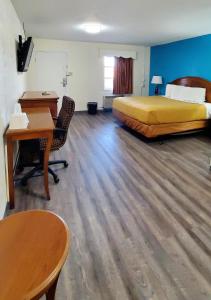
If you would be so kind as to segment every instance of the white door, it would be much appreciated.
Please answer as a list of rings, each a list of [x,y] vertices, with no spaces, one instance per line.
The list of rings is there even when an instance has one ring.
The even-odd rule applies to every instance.
[[[59,109],[61,105],[62,96],[67,95],[68,75],[68,57],[66,52],[42,51],[37,51],[35,54],[35,59],[33,67],[34,68],[33,72],[34,76],[33,77],[33,90],[52,91],[56,91],[60,99],[58,107]]]

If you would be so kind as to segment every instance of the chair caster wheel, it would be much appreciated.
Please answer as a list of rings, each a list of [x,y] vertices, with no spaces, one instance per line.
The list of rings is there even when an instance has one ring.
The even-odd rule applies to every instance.
[[[60,182],[58,181],[60,181],[58,177],[54,178],[54,181],[56,184]]]
[[[65,169],[66,168],[67,168],[69,164],[66,162],[64,164]]]
[[[22,173],[24,171],[24,167],[22,166],[20,166],[16,168],[16,172],[15,172],[17,175]]]
[[[21,180],[21,185],[23,186],[27,186],[27,181],[25,180]]]

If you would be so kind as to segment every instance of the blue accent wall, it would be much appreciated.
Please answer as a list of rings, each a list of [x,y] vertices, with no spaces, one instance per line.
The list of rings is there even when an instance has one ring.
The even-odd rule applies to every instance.
[[[160,89],[160,94],[165,94],[165,85],[170,82],[177,78],[188,76],[195,76],[204,78],[211,81],[211,34],[202,36],[171,43],[162,45],[155,46],[151,47],[150,70],[150,83],[153,75],[160,75],[163,77],[164,83]],[[154,95],[154,85],[150,85],[150,95]]]

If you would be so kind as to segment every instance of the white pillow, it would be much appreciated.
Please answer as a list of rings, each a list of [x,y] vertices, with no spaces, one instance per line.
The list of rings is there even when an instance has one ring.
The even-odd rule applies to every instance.
[[[189,87],[184,87],[184,91],[183,98],[187,101],[189,101],[195,103],[202,103],[206,101],[206,90],[205,88]]]
[[[205,88],[187,87],[181,86],[177,86],[175,85],[171,92],[171,99],[193,103],[202,103],[206,101],[206,90]]]
[[[173,89],[175,85],[171,84],[167,84],[166,87],[165,97],[170,98],[171,98],[171,94]]]
[[[169,98],[182,101],[186,100],[184,98],[183,100],[184,92],[184,86],[176,85],[175,84],[171,91],[171,97]]]

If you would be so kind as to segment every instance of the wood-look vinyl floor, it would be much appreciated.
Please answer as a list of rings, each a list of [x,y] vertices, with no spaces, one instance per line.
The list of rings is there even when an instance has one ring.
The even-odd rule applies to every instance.
[[[50,179],[51,201],[45,200],[42,178],[33,178],[26,188],[16,187],[16,209],[12,212],[37,208],[48,209],[58,213],[66,221],[72,232],[72,245],[71,252],[61,274],[57,290],[56,299],[67,300],[167,300],[211,300],[211,174],[208,163],[208,157],[211,152],[211,138],[201,135],[167,138],[163,141],[146,142],[118,125],[109,114],[101,113],[95,116],[84,114],[77,114],[73,117],[67,142],[63,149],[52,155],[56,158],[67,158],[71,165],[66,169],[57,169],[61,181],[56,186]]]

